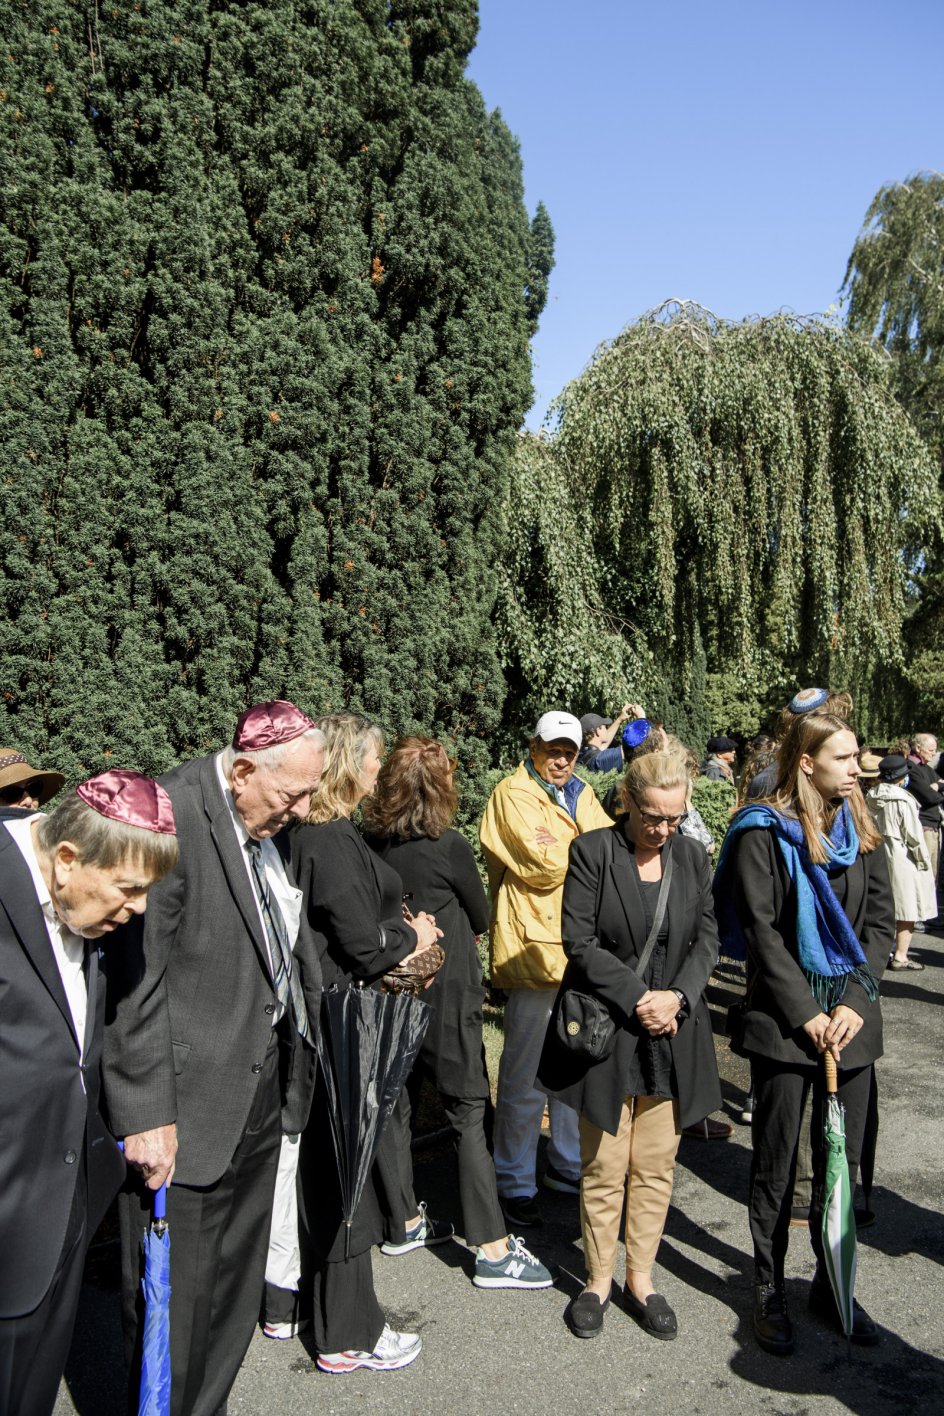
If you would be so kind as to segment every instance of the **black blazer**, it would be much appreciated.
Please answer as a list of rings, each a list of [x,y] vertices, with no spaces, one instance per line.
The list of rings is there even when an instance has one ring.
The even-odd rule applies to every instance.
[[[563,899],[563,946],[569,962],[551,1019],[536,1084],[572,1107],[601,1129],[616,1134],[632,1060],[642,1031],[633,1010],[647,989],[632,967],[643,951],[647,934],[644,909],[629,857],[629,848],[621,825],[585,833],[572,843]],[[722,1105],[710,1018],[703,995],[719,953],[708,856],[699,842],[675,834],[662,850],[673,854],[674,871],[667,908],[668,933],[664,987],[681,989],[690,1006],[670,1044],[678,1088],[680,1124],[687,1127]],[[574,1057],[556,1038],[556,1016],[562,993],[568,988],[591,994],[605,1002],[617,1027],[615,1046],[608,1059],[590,1065]],[[608,863],[607,836],[614,838],[613,860]]]
[[[318,824],[297,826],[289,835],[296,878],[304,893],[303,907],[319,954],[325,987],[349,988],[353,982],[371,984],[415,949],[416,937],[402,915],[403,887],[398,874],[370,851],[355,826],[344,818]],[[341,1225],[341,1206],[334,1146],[325,1090],[320,1086],[302,1144],[299,1170],[305,1226],[313,1254],[338,1263],[345,1258],[345,1235]],[[351,1239],[351,1254],[362,1254],[382,1238],[382,1221],[372,1178],[365,1187],[355,1215]],[[389,1146],[392,1133],[387,1131],[381,1144]]]
[[[801,1027],[822,1011],[799,964],[796,935],[796,894],[772,830],[758,828],[746,830],[735,843],[732,869],[735,909],[747,943],[747,985],[743,1048],[749,1053],[793,1065],[818,1064],[820,1057]],[[833,876],[833,888],[862,945],[875,979],[880,980],[895,939],[895,917],[884,849],[859,855],[853,865]],[[841,1054],[840,1066],[852,1069],[869,1064],[882,1055],[882,1017],[879,997],[872,1002],[858,981],[849,981],[843,1001],[863,1017],[863,1027]]]
[[[100,1114],[100,1076],[105,997],[97,942],[86,944],[87,1015],[82,1066],[69,1006],[28,867],[10,834],[0,825],[0,1288],[0,1318],[13,1318],[33,1311],[48,1289],[59,1260],[78,1179],[87,1163],[87,1238],[91,1237],[124,1178],[125,1163]]]
[[[325,989],[333,984],[344,988],[354,981],[373,983],[416,948],[416,934],[404,921],[402,909],[403,886],[398,874],[370,851],[351,820],[342,818],[318,824],[297,826],[289,835],[294,876],[304,895],[303,910],[314,935]]]
[[[108,950],[109,1009],[106,1030],[104,1081],[109,1117],[116,1134],[122,1136],[177,1121],[179,1146],[175,1182],[193,1186],[214,1184],[229,1165],[245,1127],[271,1037],[273,1013],[277,1003],[256,899],[217,774],[215,754],[182,765],[159,778],[172,800],[180,849],[179,866],[150,891],[146,915],[115,934]],[[320,1016],[320,968],[304,916],[294,953],[314,1033]],[[283,1083],[289,1086],[296,1058],[307,1065],[311,1052],[287,1023],[281,1028],[290,1059],[283,1059]],[[282,833],[274,841],[286,853]]]
[[[909,764],[907,789],[919,804],[919,818],[923,828],[932,831],[939,828],[941,824],[941,808],[944,803],[944,794],[933,785],[943,780],[940,774],[928,764]]]
[[[368,838],[368,844],[400,875],[404,889],[412,895],[412,912],[424,910],[434,915],[443,933],[444,965],[421,997],[433,1010],[421,1053],[431,1071],[437,1088],[448,1097],[477,1098],[489,1096],[487,1070],[483,1063],[482,1025],[485,991],[482,981],[482,966],[474,938],[489,929],[490,907],[471,847],[460,833],[448,829],[439,839]]]

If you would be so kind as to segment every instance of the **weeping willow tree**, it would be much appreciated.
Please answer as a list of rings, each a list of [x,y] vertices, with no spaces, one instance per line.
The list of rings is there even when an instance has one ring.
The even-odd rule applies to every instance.
[[[843,287],[848,297],[848,325],[857,333],[876,338],[894,357],[893,379],[894,389],[944,469],[944,173],[922,173],[880,189],[867,211],[863,227],[851,254]]]
[[[936,472],[925,447],[889,389],[889,357],[830,321],[780,316],[732,324],[688,302],[670,301],[600,348],[583,375],[567,386],[556,402],[554,438],[520,440],[516,480],[506,508],[506,554],[499,610],[507,671],[524,719],[543,706],[592,707],[635,696],[693,743],[717,730],[752,730],[764,711],[803,681],[850,687],[858,697],[858,720],[871,732],[882,727],[894,671],[901,660],[901,629],[913,577],[937,512]]]
[[[920,173],[880,189],[867,211],[863,228],[851,253],[844,286],[848,299],[849,328],[880,343],[891,355],[893,388],[934,455],[940,476],[944,479],[944,173]],[[944,639],[944,545],[937,539],[932,545],[920,578],[920,598],[906,628],[908,659],[905,673],[912,691],[912,713],[918,726],[939,726],[944,720],[944,656],[939,647]]]

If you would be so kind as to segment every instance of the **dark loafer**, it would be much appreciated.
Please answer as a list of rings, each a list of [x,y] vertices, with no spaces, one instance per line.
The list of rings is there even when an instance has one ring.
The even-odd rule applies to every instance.
[[[595,1337],[602,1329],[605,1312],[609,1305],[609,1298],[603,1301],[594,1293],[584,1290],[571,1304],[569,1315],[570,1326],[575,1335],[585,1338]]]
[[[624,1287],[623,1294],[627,1310],[643,1329],[656,1338],[662,1340],[675,1340],[678,1331],[676,1315],[662,1294],[650,1294],[644,1304],[634,1297],[629,1289]]]
[[[808,1307],[810,1312],[824,1321],[844,1335],[841,1316],[828,1280],[814,1276],[809,1293]],[[877,1326],[862,1306],[854,1298],[853,1303],[853,1324],[849,1339],[856,1344],[872,1346],[877,1345],[880,1339]]]

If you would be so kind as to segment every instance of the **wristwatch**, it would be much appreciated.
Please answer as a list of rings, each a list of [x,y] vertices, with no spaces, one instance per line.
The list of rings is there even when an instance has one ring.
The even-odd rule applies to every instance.
[[[688,1001],[686,996],[682,990],[675,988],[669,990],[676,994],[680,1004],[679,1016],[688,1010]]]

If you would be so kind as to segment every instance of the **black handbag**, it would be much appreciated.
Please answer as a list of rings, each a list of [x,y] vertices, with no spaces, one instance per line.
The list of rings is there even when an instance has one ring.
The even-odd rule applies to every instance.
[[[599,999],[587,994],[573,990],[567,990],[561,995],[556,1022],[557,1036],[571,1054],[580,1056],[591,1062],[597,1062],[607,1057],[612,1049],[615,1037],[615,1025],[607,1008]]]
[[[556,1019],[556,1033],[559,1041],[570,1054],[590,1062],[599,1062],[609,1055],[615,1042],[616,1026],[605,1004],[592,995],[564,987],[559,997]],[[671,850],[666,858],[653,922],[642,952],[633,970],[642,978],[658,937],[665,913],[674,864]],[[614,850],[612,836],[610,836],[607,864],[612,863]],[[601,870],[601,892],[604,872]]]

